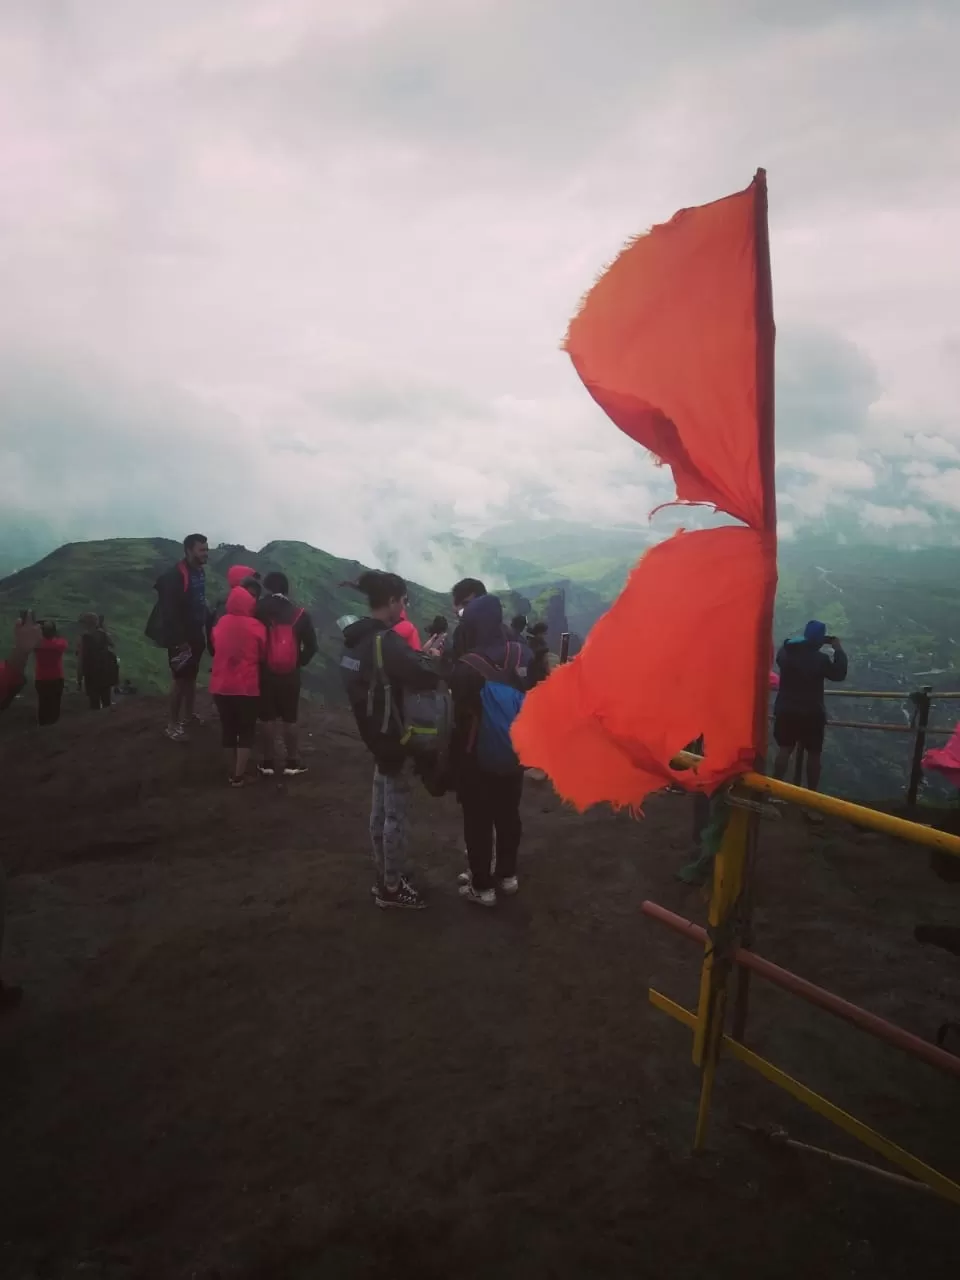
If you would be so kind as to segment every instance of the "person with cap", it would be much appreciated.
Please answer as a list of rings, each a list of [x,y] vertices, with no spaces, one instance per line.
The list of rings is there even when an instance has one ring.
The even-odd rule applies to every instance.
[[[778,748],[774,766],[774,776],[780,780],[785,777],[793,751],[799,746],[806,752],[806,775],[808,788],[815,791],[819,788],[825,730],[827,719],[824,691],[824,681],[843,682],[847,677],[848,659],[838,638],[828,635],[825,623],[811,619],[801,636],[788,639],[781,648],[776,659],[780,677],[774,711],[774,738]],[[823,652],[825,646],[832,648],[832,657]]]

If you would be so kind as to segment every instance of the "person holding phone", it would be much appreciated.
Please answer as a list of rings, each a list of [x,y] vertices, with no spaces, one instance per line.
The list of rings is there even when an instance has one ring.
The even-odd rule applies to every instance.
[[[785,641],[777,656],[780,679],[774,710],[774,738],[778,748],[774,766],[774,776],[780,780],[785,777],[793,751],[799,746],[806,752],[806,776],[808,789],[818,791],[821,776],[822,756],[827,718],[824,691],[824,681],[843,682],[847,676],[848,660],[839,639],[828,635],[825,623],[812,619],[806,626],[803,635]],[[823,652],[824,646],[831,648],[832,657]]]
[[[20,617],[14,628],[13,645],[6,659],[0,663],[0,711],[5,710],[21,690],[25,682],[24,674],[30,655],[36,650],[42,638],[42,630],[30,611],[21,611]]]

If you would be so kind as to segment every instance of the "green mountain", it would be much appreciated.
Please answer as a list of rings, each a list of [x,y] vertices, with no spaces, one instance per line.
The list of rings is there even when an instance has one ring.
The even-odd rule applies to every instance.
[[[38,617],[55,619],[62,634],[73,640],[78,633],[77,620],[85,610],[103,614],[116,643],[124,678],[132,681],[142,691],[160,691],[169,681],[165,653],[152,645],[142,632],[156,597],[152,587],[158,575],[182,555],[178,542],[159,539],[116,539],[65,545],[35,564],[0,581],[0,631],[8,635],[20,610],[33,609]],[[362,613],[365,605],[356,592],[338,587],[342,580],[355,580],[363,568],[358,562],[337,558],[301,542],[276,541],[255,552],[233,544],[212,548],[208,568],[208,598],[213,605],[221,604],[227,595],[226,572],[233,564],[250,564],[264,572],[278,568],[289,576],[292,595],[310,611],[316,628],[321,652],[304,674],[305,687],[312,694],[337,695],[340,687],[337,667],[341,645],[335,619],[347,613]],[[411,617],[423,628],[437,613],[451,614],[449,597],[410,583]]]

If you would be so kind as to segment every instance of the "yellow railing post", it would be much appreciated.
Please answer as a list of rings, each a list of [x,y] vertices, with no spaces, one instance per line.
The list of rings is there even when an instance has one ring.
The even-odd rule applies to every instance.
[[[737,909],[744,883],[750,815],[745,809],[733,808],[714,865],[713,886],[708,916],[709,936],[705,949],[701,974],[697,1024],[694,1038],[693,1061],[701,1070],[701,1092],[694,1146],[699,1151],[705,1142],[713,1086],[722,1040],[725,1020],[727,987],[730,970],[729,955],[738,942]]]

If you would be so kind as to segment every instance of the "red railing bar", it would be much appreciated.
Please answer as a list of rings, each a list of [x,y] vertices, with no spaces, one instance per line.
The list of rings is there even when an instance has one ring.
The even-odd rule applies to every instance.
[[[777,986],[928,1063],[960,1078],[960,1058],[847,1001],[750,951],[737,948],[733,954],[733,961],[745,968],[750,969]],[[662,923],[679,934],[702,945],[707,941],[706,931],[691,921],[651,901],[643,901],[641,909],[645,915]]]

